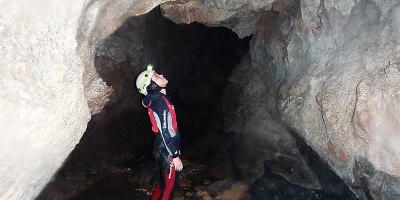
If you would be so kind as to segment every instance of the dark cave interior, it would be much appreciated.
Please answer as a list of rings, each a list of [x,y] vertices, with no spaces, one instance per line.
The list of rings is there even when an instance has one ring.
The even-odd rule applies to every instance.
[[[177,111],[179,129],[182,135],[184,171],[180,175],[179,186],[176,193],[177,199],[207,199],[202,194],[202,190],[207,190],[211,198],[216,198],[223,190],[232,186],[235,180],[244,179],[238,173],[234,162],[236,154],[232,133],[223,129],[224,123],[223,98],[224,90],[229,83],[229,78],[233,70],[248,53],[251,37],[241,39],[229,29],[220,27],[208,27],[195,23],[188,25],[177,25],[162,16],[158,7],[148,14],[127,19],[122,26],[97,48],[95,62],[97,70],[101,77],[112,89],[110,100],[100,113],[93,116],[83,137],[53,179],[39,195],[38,199],[146,199],[157,179],[154,175],[156,170],[151,154],[151,146],[153,138],[147,112],[141,105],[141,98],[134,85],[135,77],[149,64],[154,64],[157,72],[165,75],[168,80],[167,94],[171,96]],[[338,192],[337,188],[344,190],[340,182],[333,181],[336,185],[330,194],[322,191],[309,189],[289,183],[282,175],[272,173],[266,166],[264,175],[252,183],[248,190],[252,199],[340,199],[347,196],[347,192]],[[240,98],[232,94],[231,99]],[[328,179],[335,176],[328,175]]]
[[[127,182],[138,187],[154,184],[153,173],[154,169],[151,156],[151,146],[153,138],[147,113],[140,103],[142,97],[137,91],[134,84],[137,74],[148,64],[153,64],[157,72],[163,74],[169,81],[167,89],[167,93],[172,99],[177,111],[179,130],[183,139],[182,144],[183,160],[194,160],[201,169],[212,164],[219,169],[224,162],[229,162],[229,158],[224,158],[221,152],[228,153],[229,143],[228,135],[223,131],[222,94],[232,70],[240,61],[243,56],[248,53],[250,37],[241,39],[233,32],[226,28],[218,27],[212,28],[196,23],[188,25],[178,25],[161,16],[160,9],[156,8],[146,15],[127,19],[124,24],[97,49],[95,64],[100,75],[107,84],[113,88],[109,103],[105,106],[101,112],[93,116],[83,137],[53,179],[42,192],[38,199],[50,199],[56,196],[79,199],[105,198],[112,199],[125,199],[120,195],[114,196],[112,186],[105,190],[102,182],[109,182],[121,181],[119,176],[110,177],[118,171],[126,172],[130,169],[128,174],[131,179]],[[229,168],[214,176],[216,180],[226,178]],[[137,168],[143,168],[141,175],[135,175],[129,174]],[[210,156],[214,159],[203,159]],[[60,190],[64,190],[65,194],[61,194]]]

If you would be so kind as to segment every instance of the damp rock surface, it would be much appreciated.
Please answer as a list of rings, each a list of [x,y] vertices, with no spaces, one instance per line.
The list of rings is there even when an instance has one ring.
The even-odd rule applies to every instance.
[[[104,82],[97,78],[96,72],[93,67],[93,46],[117,28],[127,16],[146,12],[154,7],[158,2],[153,5],[143,4],[144,1],[90,1],[76,0],[72,1],[40,0],[29,1],[19,0],[10,2],[1,0],[0,5],[0,10],[2,14],[0,18],[0,51],[2,56],[0,74],[0,137],[1,141],[0,150],[0,199],[33,199],[46,184],[78,142],[85,130],[90,117],[90,110],[94,113],[105,104],[106,88]],[[135,4],[141,4],[140,10]]]
[[[82,78],[83,64],[76,52],[77,45],[76,34],[79,26],[78,22],[83,3],[79,1],[72,2],[68,1],[59,2],[57,7],[48,4],[41,6],[27,2],[17,1],[0,1],[0,52],[2,56],[0,74],[0,137],[1,141],[0,150],[0,199],[32,199],[48,181],[80,139],[89,120],[90,115],[83,92]]]
[[[298,2],[299,10],[290,8],[283,12],[271,12],[266,14],[259,23],[258,30],[251,53],[253,66],[264,79],[270,97],[268,104],[272,112],[292,128],[322,158],[331,166],[333,170],[359,198],[390,199],[399,198],[399,186],[394,186],[399,179],[399,147],[400,132],[398,111],[399,77],[399,35],[395,33],[399,30],[399,20],[398,15],[400,8],[398,1],[311,1],[306,0]],[[375,191],[386,191],[379,194]]]
[[[399,28],[399,3],[395,1],[363,1],[357,2],[344,0],[324,1],[302,0],[304,1],[285,0],[272,2],[240,1],[179,1],[162,4],[163,15],[178,23],[189,23],[196,21],[212,26],[216,25],[229,27],[240,35],[255,33],[252,43],[251,58],[252,66],[262,78],[266,87],[267,110],[289,127],[327,162],[332,168],[360,198],[366,198],[367,193],[370,194],[369,187],[384,187],[373,181],[368,181],[367,169],[356,168],[356,163],[365,162],[363,166],[371,163],[376,173],[382,172],[397,180],[399,176],[399,128],[397,106],[399,91],[397,85],[399,69],[399,37],[396,33]],[[244,18],[240,16],[243,11],[253,13]],[[249,32],[240,31],[240,26],[245,27]],[[366,186],[360,186],[360,179],[364,180]],[[251,22],[242,24],[248,18]],[[398,193],[397,188],[390,191]],[[257,27],[254,31],[249,27]],[[230,21],[231,17],[237,20]]]
[[[193,22],[197,22],[212,26],[224,26],[230,28],[242,38],[255,33],[256,27],[256,23],[261,15],[262,12],[270,9],[275,0],[266,0],[262,1],[258,0],[236,0],[232,1],[216,0],[210,0],[202,1],[190,0],[188,1],[174,1],[165,3],[161,5],[163,15],[176,23],[184,23],[188,24]]]
[[[230,83],[225,90],[224,101],[224,130],[230,133],[230,138],[233,138],[232,159],[235,167],[241,178],[249,183],[252,183],[263,175],[266,164],[274,173],[285,177],[289,182],[309,188],[318,189],[322,189],[317,176],[312,170],[297,147],[296,140],[285,128],[284,125],[273,119],[267,111],[266,89],[261,77],[257,75],[251,66],[250,61],[250,56],[248,55],[243,58],[241,62],[233,71],[229,79]],[[236,98],[232,99],[233,95]]]
[[[267,1],[245,0],[226,1],[216,0],[166,2],[161,0],[84,1],[28,0],[10,1],[0,0],[0,51],[2,55],[0,74],[0,142],[0,199],[32,199],[38,194],[82,137],[91,115],[106,110],[102,117],[123,116],[130,103],[117,100],[129,96],[119,90],[130,82],[121,75],[103,76],[116,69],[107,68],[109,63],[118,61],[118,68],[133,77],[136,70],[129,71],[123,57],[113,57],[111,61],[105,56],[96,61],[106,67],[99,70],[95,65],[95,49],[130,16],[146,13],[159,4],[166,3],[161,6],[163,15],[177,23],[199,22],[211,26],[224,26],[234,30],[241,38],[253,34],[250,53],[251,66],[264,85],[244,85],[248,87],[260,87],[256,94],[251,94],[252,90],[243,89],[250,93],[246,98],[261,96],[265,103],[258,102],[264,113],[247,104],[243,104],[235,123],[225,124],[231,131],[255,133],[249,136],[258,142],[254,151],[251,144],[243,143],[242,150],[250,154],[257,152],[267,152],[266,156],[237,158],[241,160],[258,163],[251,171],[247,164],[226,164],[230,169],[223,173],[229,174],[237,170],[254,181],[250,189],[251,195],[269,195],[274,198],[273,190],[261,191],[272,187],[268,177],[284,184],[290,183],[293,192],[312,187],[301,194],[276,198],[303,198],[305,194],[317,199],[325,194],[315,190],[319,184],[330,189],[331,193],[340,188],[359,199],[399,199],[400,153],[400,116],[399,112],[400,46],[400,3],[395,0],[369,0],[361,1],[339,0],[326,1],[308,0],[287,0]],[[95,169],[111,169],[110,162],[99,161],[100,167],[93,169],[67,172],[66,177],[79,181],[100,172]],[[102,148],[105,154],[100,151],[95,153],[98,157],[129,150],[122,148]],[[266,125],[266,129],[279,130],[284,127],[282,138],[270,137],[273,132],[253,130]],[[299,163],[297,170],[304,171],[304,177],[298,177],[299,171],[289,174],[281,167],[294,166],[293,162]],[[231,192],[221,193],[229,196],[236,191],[248,191],[242,183],[232,184]],[[121,103],[119,108],[109,114],[104,106],[110,101]],[[183,195],[211,197],[209,191],[188,191]],[[276,142],[264,149],[271,141],[285,141],[284,148],[276,149]],[[280,153],[293,159],[279,160],[272,152]],[[271,168],[272,174],[266,172],[260,163],[265,161]],[[77,151],[86,151],[99,145],[95,142]],[[297,145],[291,153],[287,151],[294,139]],[[334,177],[338,187],[331,187],[329,177]],[[319,170],[305,160],[310,160],[322,166]],[[129,137],[125,136],[116,139],[108,135],[114,143]],[[97,138],[94,134],[85,136],[87,140]],[[108,137],[98,137],[100,145],[102,141]],[[256,114],[245,113],[253,108]],[[282,187],[275,187],[275,192],[280,191]],[[238,101],[253,102],[244,98]],[[180,95],[188,100],[191,96]],[[297,157],[299,150],[303,157]],[[250,124],[258,120],[260,124]],[[285,161],[289,165],[281,166]],[[242,117],[243,121],[237,122]]]

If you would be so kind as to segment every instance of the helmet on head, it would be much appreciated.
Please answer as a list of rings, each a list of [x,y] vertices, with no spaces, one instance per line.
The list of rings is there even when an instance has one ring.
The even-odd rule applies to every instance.
[[[137,78],[136,81],[136,86],[139,92],[145,95],[147,95],[148,94],[147,87],[148,86],[150,85],[152,76],[155,74],[155,70],[154,70],[152,65],[148,65],[146,70],[140,73]]]

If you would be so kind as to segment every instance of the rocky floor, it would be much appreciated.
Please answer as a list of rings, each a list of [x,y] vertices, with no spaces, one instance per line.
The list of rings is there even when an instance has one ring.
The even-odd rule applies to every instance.
[[[269,199],[278,200],[332,200],[355,199],[344,192],[345,188],[336,186],[339,184],[327,185],[326,187],[338,188],[329,192],[309,189],[291,183],[281,176],[271,172],[267,166],[263,175],[250,185],[233,179],[232,169],[218,167],[221,166],[230,166],[229,161],[221,161],[215,164],[202,162],[195,154],[187,154],[194,156],[189,158],[183,156],[184,170],[178,174],[178,180],[174,198],[176,200],[183,200],[187,199],[196,200],[244,200],[248,199],[261,200]],[[52,189],[48,189],[37,198],[39,200],[90,200],[94,199],[99,200],[139,200],[150,199],[153,187],[158,181],[154,175],[158,174],[155,163],[150,155],[141,153],[140,156],[135,156],[127,161],[118,163],[104,165],[102,170],[83,173],[79,172],[81,170],[66,170],[62,173],[58,173],[58,181],[53,184]]]
[[[117,166],[111,168],[109,172],[102,176],[87,182],[80,187],[81,192],[76,196],[70,199],[76,200],[99,199],[148,199],[151,197],[152,189],[157,182],[156,178],[153,176],[155,169],[154,165],[151,158],[144,157],[134,163],[130,162]],[[174,199],[180,200],[185,199],[234,199],[249,199],[247,192],[247,186],[242,183],[233,181],[232,179],[225,179],[217,174],[211,176],[205,165],[184,159],[184,169],[179,175],[178,187],[176,189]]]

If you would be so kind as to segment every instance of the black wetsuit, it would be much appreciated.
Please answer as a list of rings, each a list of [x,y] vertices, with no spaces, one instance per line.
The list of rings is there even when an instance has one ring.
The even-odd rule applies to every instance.
[[[152,125],[152,129],[156,136],[153,145],[153,155],[160,167],[160,183],[156,187],[153,193],[152,199],[172,199],[174,186],[176,181],[176,173],[175,168],[171,166],[172,159],[180,155],[180,147],[181,139],[178,131],[175,110],[168,97],[160,92],[153,92],[153,93],[146,95],[142,102],[143,106],[147,108]]]

